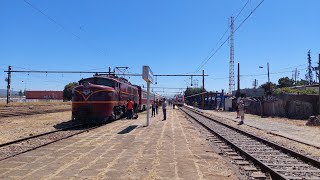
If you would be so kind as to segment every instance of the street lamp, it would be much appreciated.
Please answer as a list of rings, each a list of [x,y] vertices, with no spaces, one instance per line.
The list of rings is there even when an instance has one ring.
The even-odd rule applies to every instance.
[[[22,83],[24,82],[25,87],[24,85],[24,89],[26,92],[26,81],[21,81],[23,82]]]
[[[268,82],[268,91],[266,92],[270,93],[271,91],[271,85],[270,81],[269,68],[269,64],[267,61],[267,68]],[[259,66],[259,68],[263,68],[263,66]]]
[[[267,63],[267,71],[268,79],[268,83],[270,83],[270,79],[269,70],[269,63]],[[259,66],[259,68],[265,68],[263,66]]]

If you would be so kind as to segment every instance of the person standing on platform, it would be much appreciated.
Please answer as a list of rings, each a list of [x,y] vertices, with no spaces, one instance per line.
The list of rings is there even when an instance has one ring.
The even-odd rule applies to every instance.
[[[156,109],[155,110],[156,114],[158,114],[158,110],[159,106],[160,103],[158,99],[157,98],[156,102],[155,106],[156,104]]]
[[[237,117],[236,117],[238,120],[239,116],[239,106],[241,98],[242,97],[238,97],[237,100],[236,105]]]
[[[133,103],[130,98],[129,100],[128,98],[127,103],[127,119],[133,119]]]
[[[138,116],[138,103],[134,101],[133,106],[134,118],[136,118],[137,120]]]
[[[244,111],[245,107],[244,102],[243,100],[240,100],[240,102],[238,106],[239,111],[239,115],[241,118],[241,122],[240,120],[239,125],[245,124],[244,123]]]
[[[162,103],[163,115],[163,121],[167,120],[166,119],[166,115],[167,103],[165,98],[164,98]]]
[[[152,105],[152,113],[151,118],[152,116],[155,117],[156,111],[156,102],[154,101]]]

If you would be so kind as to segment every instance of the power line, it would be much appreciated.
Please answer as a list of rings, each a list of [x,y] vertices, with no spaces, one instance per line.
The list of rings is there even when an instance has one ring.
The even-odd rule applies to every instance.
[[[194,72],[196,72],[200,71],[203,66],[201,66],[209,56],[215,49],[216,46],[217,48],[217,46],[221,41],[228,31],[229,31],[230,27],[229,25],[228,27],[218,41],[215,45],[214,48],[212,48],[208,55],[206,57],[201,63],[198,67],[196,71]],[[234,20],[235,22],[236,20],[245,8],[249,2],[249,0],[247,0],[247,1],[240,11],[237,15],[235,19]]]
[[[240,75],[240,77],[245,77],[260,76],[266,76],[267,74],[268,73],[262,73],[260,74],[250,74]],[[287,71],[286,71],[270,72],[269,74],[281,74],[291,72],[293,71],[291,70]],[[227,79],[230,77],[220,77],[218,78],[211,78],[211,80]],[[308,68],[303,68],[301,69],[296,69],[299,70],[304,70]]]
[[[220,45],[208,59],[203,62],[205,63],[201,63],[203,64],[197,69],[200,69],[215,55],[221,48],[229,39],[231,35],[229,35],[227,39]],[[262,0],[251,12],[240,24],[235,30],[234,33],[241,27],[244,23],[256,10],[264,1],[265,0]]]
[[[74,33],[70,31],[66,28],[60,23],[55,20],[45,13],[40,9],[35,6],[28,1],[26,0],[23,1],[27,4],[32,8],[40,13],[44,16],[49,20],[58,26],[66,32],[71,34],[73,36],[77,38],[78,39],[80,39],[80,37]]]
[[[187,89],[185,87],[183,88],[167,87],[151,87],[149,88],[158,89]]]
[[[75,33],[68,29],[56,20],[55,19],[51,17],[39,8],[34,5],[28,1],[26,0],[24,0],[25,3],[35,10],[40,13],[44,16],[50,21],[58,26],[64,31],[67,33],[71,34],[74,37],[79,40],[83,40],[81,41],[89,47],[96,50],[98,52],[104,55],[105,55],[105,52],[104,51],[95,49],[92,45],[83,39],[81,39],[79,35],[75,34]]]

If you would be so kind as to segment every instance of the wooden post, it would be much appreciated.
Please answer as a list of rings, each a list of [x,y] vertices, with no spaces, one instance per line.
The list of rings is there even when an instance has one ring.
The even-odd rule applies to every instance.
[[[240,95],[240,65],[238,62],[238,69],[237,82],[237,88],[236,97],[238,98]]]
[[[204,93],[205,92],[204,85],[204,71],[203,69],[202,82],[203,86],[202,87],[202,92]],[[204,109],[204,94],[202,94],[202,109]]]

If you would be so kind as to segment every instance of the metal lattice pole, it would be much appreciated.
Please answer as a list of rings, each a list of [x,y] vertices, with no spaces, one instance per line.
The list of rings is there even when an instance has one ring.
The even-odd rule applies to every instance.
[[[231,16],[231,23],[230,27],[231,31],[230,40],[230,55],[229,72],[229,93],[231,93],[235,90],[235,86],[234,71],[234,18],[235,17]]]

